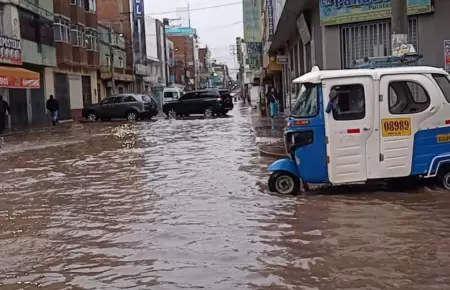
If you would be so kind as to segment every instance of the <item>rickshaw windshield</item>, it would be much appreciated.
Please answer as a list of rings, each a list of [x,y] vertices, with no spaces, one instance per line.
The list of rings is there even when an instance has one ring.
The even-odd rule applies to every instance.
[[[318,113],[318,84],[306,83],[303,83],[297,92],[297,98],[296,102],[292,108],[291,115],[295,117],[299,117],[303,118],[316,116]]]

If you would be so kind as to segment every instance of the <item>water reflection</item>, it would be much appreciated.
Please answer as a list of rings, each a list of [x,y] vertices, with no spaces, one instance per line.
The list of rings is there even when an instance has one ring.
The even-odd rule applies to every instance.
[[[321,189],[307,198],[283,198],[267,194],[265,166],[271,161],[258,157],[249,123],[248,109],[235,108],[231,117],[211,119],[191,118],[132,124],[121,122],[75,125],[66,130],[59,128],[26,137],[18,136],[7,138],[0,154],[0,248],[3,254],[0,264],[0,289],[106,289],[426,289],[447,289],[450,284],[446,275],[450,249],[446,242],[450,236],[449,218],[450,198],[440,192],[391,193],[367,192],[331,194],[328,189]]]

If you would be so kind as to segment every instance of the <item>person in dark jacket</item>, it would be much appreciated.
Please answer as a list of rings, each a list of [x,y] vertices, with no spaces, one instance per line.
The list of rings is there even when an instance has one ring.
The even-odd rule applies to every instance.
[[[46,103],[46,107],[48,111],[49,111],[51,115],[52,121],[53,126],[55,126],[58,120],[59,103],[56,99],[55,100],[53,95],[50,95],[50,96]]]
[[[4,96],[0,95],[0,134],[4,131],[5,125],[6,113],[10,114],[10,108],[9,104],[5,101],[4,102],[3,97]]]

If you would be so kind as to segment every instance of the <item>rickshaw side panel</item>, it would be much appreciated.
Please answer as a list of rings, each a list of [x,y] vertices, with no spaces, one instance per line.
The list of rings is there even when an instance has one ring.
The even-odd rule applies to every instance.
[[[274,162],[269,166],[267,170],[270,172],[281,171],[286,171],[296,176],[299,176],[299,171],[294,161],[288,158],[283,158],[285,159],[281,159]]]
[[[418,175],[429,174],[433,175],[437,172],[438,166],[450,161],[450,127],[443,127],[439,128],[420,130],[414,135],[414,143],[411,175]],[[439,136],[441,140],[438,140]]]
[[[300,161],[299,168],[300,174],[302,179],[307,182],[312,183],[324,183],[328,182],[327,154],[325,133],[325,129],[323,125],[315,126],[311,128],[313,132],[314,140],[313,144],[304,146],[296,151],[296,155]]]

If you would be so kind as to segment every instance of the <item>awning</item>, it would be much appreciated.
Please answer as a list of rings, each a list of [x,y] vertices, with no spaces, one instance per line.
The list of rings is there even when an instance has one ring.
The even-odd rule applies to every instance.
[[[0,66],[0,87],[15,88],[40,88],[40,77],[39,73],[17,67],[12,67]]]

